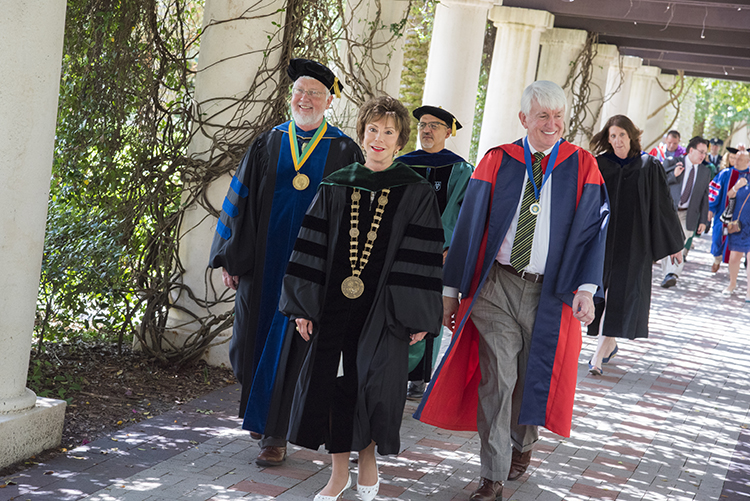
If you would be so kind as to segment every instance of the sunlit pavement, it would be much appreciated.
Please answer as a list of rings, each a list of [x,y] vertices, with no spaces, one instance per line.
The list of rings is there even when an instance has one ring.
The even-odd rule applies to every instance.
[[[715,275],[710,272],[709,238],[698,239],[676,288],[660,289],[660,267],[654,267],[651,334],[647,340],[621,341],[618,355],[604,367],[604,377],[588,376],[587,364],[594,347],[593,338],[585,337],[579,364],[579,377],[572,436],[566,440],[545,431],[534,453],[530,469],[517,481],[505,483],[504,500],[750,500],[750,418],[750,305],[745,306],[743,293],[728,298],[720,295],[729,280],[726,265]],[[258,444],[242,431],[235,415],[239,392],[236,385],[215,392],[171,412],[124,429],[114,435],[71,451],[65,456],[1,480],[15,482],[0,490],[0,500],[38,500],[155,501],[160,500],[311,499],[326,483],[331,469],[328,455],[291,446],[285,466],[263,469],[252,462],[258,452]],[[443,431],[411,419],[415,404],[409,402],[405,411],[401,432],[403,452],[399,456],[379,458],[382,483],[379,498],[446,501],[466,499],[477,484],[479,467],[477,434]],[[344,500],[358,500],[355,489],[345,491]],[[746,286],[743,267],[738,291]]]

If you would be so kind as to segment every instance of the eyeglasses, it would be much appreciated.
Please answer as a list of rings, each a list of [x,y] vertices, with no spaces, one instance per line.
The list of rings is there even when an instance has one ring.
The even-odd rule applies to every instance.
[[[312,90],[305,90],[297,88],[293,88],[292,92],[296,96],[301,98],[305,93],[312,99],[317,99],[326,97],[326,93],[324,92]]]
[[[418,122],[417,126],[419,130],[424,130],[422,129],[428,128],[433,131],[437,131],[441,125],[443,127],[449,127],[445,124],[440,122]]]

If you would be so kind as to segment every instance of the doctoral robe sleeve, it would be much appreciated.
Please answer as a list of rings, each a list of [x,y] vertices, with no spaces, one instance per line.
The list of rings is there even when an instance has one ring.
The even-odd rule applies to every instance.
[[[311,320],[315,323],[320,319],[325,291],[328,255],[329,217],[328,201],[330,187],[321,185],[304,218],[283,281],[279,309],[286,316],[292,318],[303,318]]]
[[[408,333],[425,332],[435,334],[441,331],[442,319],[442,257],[443,235],[439,209],[436,197],[430,185],[426,183],[419,183],[410,186],[404,198],[413,201],[413,206],[408,208],[411,214],[386,284],[389,296],[389,323],[395,323],[405,328],[390,330],[394,332],[404,332]]]
[[[448,184],[447,195],[448,197],[446,206],[441,217],[445,237],[444,249],[447,249],[451,244],[453,233],[466,190],[474,168],[469,164],[465,162],[461,162],[453,165]]]
[[[255,259],[256,243],[262,198],[263,181],[266,177],[269,161],[267,143],[268,136],[264,134],[253,142],[240,163],[231,181],[229,189],[223,203],[212,244],[209,262],[211,268],[225,268],[230,275],[241,276],[251,271]]]
[[[650,199],[644,202],[650,203],[649,211],[651,218],[647,222],[651,245],[650,254],[650,261],[657,261],[682,249],[684,242],[684,237],[679,219],[674,209],[672,200],[666,180],[666,175],[656,159],[649,157],[647,167],[647,181],[650,185]]]
[[[580,193],[570,232],[571,237],[563,252],[556,288],[556,295],[571,307],[575,291],[583,284],[594,284],[598,286],[595,297],[603,301],[603,284],[602,280],[607,230],[610,211],[608,195],[595,158],[589,153],[579,149],[579,177]]]

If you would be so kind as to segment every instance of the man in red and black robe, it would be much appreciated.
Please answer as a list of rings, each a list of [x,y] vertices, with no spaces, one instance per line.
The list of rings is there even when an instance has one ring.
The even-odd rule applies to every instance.
[[[424,422],[451,430],[478,430],[481,441],[481,483],[471,497],[471,501],[493,501],[502,497],[502,482],[520,477],[529,465],[533,445],[538,439],[538,425],[565,437],[570,434],[578,361],[581,345],[581,323],[588,324],[594,319],[594,297],[601,298],[602,274],[609,211],[606,190],[595,160],[589,152],[562,140],[566,102],[563,90],[552,82],[539,81],[524,90],[519,117],[528,134],[525,139],[489,150],[470,179],[444,268],[444,325],[456,330],[451,345],[436,372],[415,417]]]

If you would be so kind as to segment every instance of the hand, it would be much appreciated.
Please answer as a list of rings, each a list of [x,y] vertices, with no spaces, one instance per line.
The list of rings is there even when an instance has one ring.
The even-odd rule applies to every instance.
[[[443,296],[443,306],[444,310],[443,317],[443,325],[448,328],[453,332],[455,331],[455,315],[457,311],[459,306],[459,302],[457,298]]]
[[[739,179],[738,179],[733,188],[735,191],[735,195],[738,190],[747,185],[747,179],[743,177]]]
[[[447,258],[448,249],[445,249],[443,252],[443,265],[445,264],[446,256]]]
[[[237,290],[239,282],[239,276],[234,276],[230,275],[223,267],[222,269],[222,279],[225,286],[234,290]]]
[[[675,177],[677,177],[682,174],[685,169],[684,170],[684,166],[682,162],[678,162],[675,167],[673,171]]]
[[[706,230],[706,224],[702,223],[698,225],[697,232],[698,235],[702,235]]]
[[[708,217],[709,221],[713,219],[714,215],[712,211],[709,211],[708,213]]]
[[[681,250],[669,256],[672,264],[678,264],[682,263],[683,259],[683,255],[682,250]]]
[[[312,334],[312,330],[313,324],[311,320],[300,318],[295,319],[296,327],[297,331],[305,341],[309,341]]]
[[[572,307],[575,316],[579,321],[583,322],[586,327],[593,321],[595,315],[595,311],[593,299],[593,295],[587,291],[578,291],[575,295],[573,300]]]
[[[426,332],[422,332],[411,334],[410,336],[411,340],[409,344],[410,346],[415,344],[420,341],[426,336],[427,332],[425,331]]]

